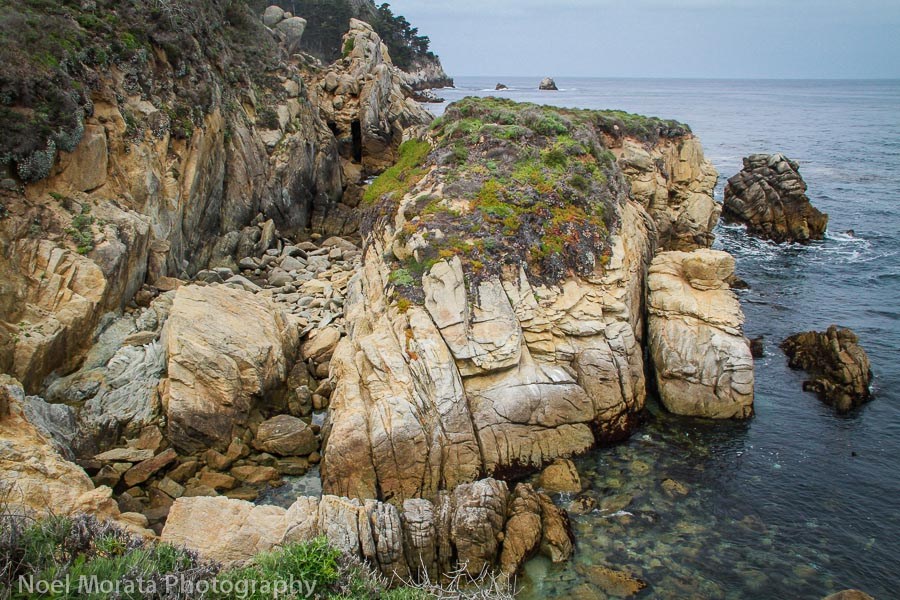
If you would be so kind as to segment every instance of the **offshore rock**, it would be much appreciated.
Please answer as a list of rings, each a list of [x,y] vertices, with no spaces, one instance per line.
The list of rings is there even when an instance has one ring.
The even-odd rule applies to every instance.
[[[551,78],[547,77],[540,82],[539,86],[539,90],[548,91],[558,91],[557,83]]]
[[[734,259],[728,253],[704,249],[691,252],[665,252],[656,256],[651,266],[648,283],[649,347],[661,400],[669,411],[682,415],[715,418],[749,418],[753,411],[753,363],[749,342],[743,335],[742,326],[744,318],[738,300],[726,282],[734,273]]]
[[[799,172],[799,165],[781,154],[768,155],[758,154],[743,159],[744,167],[741,172],[729,179],[725,192],[723,216],[728,221],[746,224],[749,234],[776,242],[806,242],[823,239],[829,217],[812,206],[806,194],[807,186]]]
[[[852,330],[831,325],[826,332],[808,332],[796,334],[786,339],[780,346],[788,356],[790,368],[806,370],[811,378],[803,383],[804,390],[816,392],[827,404],[834,406],[839,413],[845,413],[866,402],[871,398],[870,386],[872,375],[870,363],[867,354],[858,344],[858,337]]]

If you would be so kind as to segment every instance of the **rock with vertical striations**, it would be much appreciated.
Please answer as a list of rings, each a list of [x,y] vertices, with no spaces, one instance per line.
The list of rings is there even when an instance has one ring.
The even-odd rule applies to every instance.
[[[742,327],[744,317],[739,303],[727,281],[734,271],[734,258],[724,252],[703,249],[690,252],[664,252],[656,256],[650,268],[648,304],[649,312],[649,347],[661,400],[669,411],[681,415],[714,418],[747,418],[753,415],[754,366],[749,341],[744,337]]]

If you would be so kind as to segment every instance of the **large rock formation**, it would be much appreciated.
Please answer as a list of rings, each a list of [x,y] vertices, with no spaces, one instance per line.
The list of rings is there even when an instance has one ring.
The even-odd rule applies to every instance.
[[[777,242],[806,242],[823,239],[829,217],[812,206],[806,194],[807,186],[799,172],[799,165],[781,154],[768,155],[758,154],[743,159],[744,167],[741,172],[729,179],[725,192],[723,216],[728,221],[746,224],[750,234]]]
[[[734,272],[734,259],[727,253],[704,249],[691,252],[665,252],[656,256],[651,266],[648,283],[649,337],[648,343],[660,398],[667,409],[677,414],[714,418],[748,418],[753,413],[753,361],[748,340],[742,334],[743,315],[738,300],[727,284]]]
[[[406,501],[400,508],[373,500],[362,501],[325,495],[320,499],[302,496],[288,509],[223,498],[180,498],[173,504],[161,541],[198,551],[203,557],[229,563],[244,561],[258,553],[286,543],[307,541],[324,535],[332,545],[350,555],[367,559],[388,578],[421,580],[426,573],[432,581],[460,566],[476,577],[485,567],[493,568],[502,555],[503,569],[512,574],[539,549],[556,561],[568,558],[573,551],[565,515],[548,498],[521,484],[511,498],[505,483],[489,479],[461,486],[451,493],[441,494],[434,503],[424,499]]]
[[[95,72],[90,84],[90,111],[85,113],[81,139],[48,166],[44,177],[0,189],[0,291],[0,368],[17,376],[29,392],[36,392],[50,373],[67,374],[78,366],[103,313],[122,310],[144,283],[154,284],[173,276],[186,279],[208,266],[238,269],[237,258],[249,248],[263,253],[278,234],[297,235],[312,229],[346,234],[356,229],[358,220],[340,200],[357,203],[363,162],[371,173],[392,163],[400,141],[432,120],[429,113],[407,98],[409,87],[381,50],[381,42],[368,26],[354,23],[358,52],[328,70],[324,77],[346,83],[341,121],[350,140],[358,122],[366,159],[341,161],[344,134],[330,130],[327,116],[334,113],[334,97],[319,98],[313,71],[297,55],[288,60],[281,33],[270,33],[250,14],[240,26],[250,29],[258,51],[250,57],[230,55],[244,47],[220,49],[220,55],[235,58],[230,77],[259,79],[258,85],[232,85],[203,53],[190,59],[173,51],[179,44],[190,53],[208,44],[221,45],[228,35],[206,40],[207,29],[157,32],[165,48],[149,47],[140,56],[117,63],[117,69]],[[234,27],[224,22],[224,7],[218,2],[205,3],[198,19],[211,27]],[[251,223],[268,222],[263,237]],[[204,97],[186,106],[184,98]],[[184,76],[194,68],[205,75]]]
[[[870,364],[867,354],[858,344],[858,337],[852,330],[831,325],[826,332],[807,332],[795,334],[786,339],[780,346],[788,356],[790,368],[806,370],[811,378],[803,383],[804,390],[816,392],[826,403],[835,407],[838,412],[845,413],[871,399],[870,383],[872,376]]]
[[[689,133],[675,130],[672,136],[660,136],[650,143],[627,137],[613,147],[613,152],[619,157],[619,164],[631,184],[633,197],[647,210],[657,224],[660,249],[687,251],[711,246],[714,238],[712,231],[719,219],[722,207],[713,199],[718,173],[704,155],[700,141]]]
[[[245,291],[219,286],[184,286],[177,290],[163,335],[168,363],[168,382],[165,399],[169,438],[179,449],[194,451],[204,447],[225,450],[235,436],[239,437],[256,400],[285,383],[298,343],[298,328],[288,315],[265,299]]]
[[[408,76],[393,65],[387,48],[369,24],[357,19],[351,19],[349,31],[344,37],[345,56],[320,74],[315,87],[321,116],[337,137],[345,175],[349,184],[358,185],[367,177],[379,172],[396,162],[398,145],[415,132],[421,136],[432,119],[430,114],[409,96]],[[351,188],[344,201],[354,206],[361,192]]]
[[[450,107],[437,133],[432,154],[407,147],[421,161],[404,163],[405,179],[390,171],[372,185],[363,269],[352,286],[346,307],[349,334],[337,347],[331,365],[335,385],[322,470],[324,488],[330,493],[362,498],[375,496],[398,503],[412,497],[427,497],[481,476],[536,469],[558,457],[584,452],[601,439],[615,439],[629,433],[646,398],[642,352],[644,278],[654,245],[655,224],[640,205],[627,199],[627,185],[611,154],[603,152],[607,130],[594,128],[603,113],[559,111],[491,99],[467,100]],[[484,123],[475,136],[465,127],[480,119]],[[555,137],[564,132],[578,143]],[[492,160],[494,174],[481,164]]]

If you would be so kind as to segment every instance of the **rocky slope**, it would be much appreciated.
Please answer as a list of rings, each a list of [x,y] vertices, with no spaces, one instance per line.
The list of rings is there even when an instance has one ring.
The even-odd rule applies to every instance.
[[[237,268],[236,256],[261,243],[252,220],[270,221],[272,229],[291,235],[310,231],[349,233],[357,228],[349,210],[355,194],[343,191],[358,185],[368,170],[389,163],[406,130],[429,123],[431,116],[405,97],[401,74],[380,51],[362,52],[382,46],[370,29],[359,34],[359,52],[329,70],[322,79],[343,75],[354,83],[339,96],[346,101],[340,119],[353,146],[353,123],[361,123],[362,156],[342,152],[346,141],[328,127],[333,107],[317,97],[317,75],[302,63],[285,61],[285,34],[265,28],[255,15],[243,15],[242,27],[260,38],[260,53],[271,53],[257,75],[259,83],[235,86],[227,77],[244,76],[240,70],[223,72],[221,65],[202,55],[189,67],[165,42],[166,27],[149,32],[139,51],[109,65],[106,71],[81,63],[91,74],[90,113],[85,113],[82,140],[68,152],[62,152],[39,181],[17,181],[11,168],[5,176],[0,224],[2,295],[0,303],[0,367],[18,377],[30,392],[37,391],[44,378],[59,368],[66,373],[76,366],[102,314],[123,309],[145,281],[152,285],[168,276],[187,278],[207,267]],[[209,104],[192,106],[191,113],[181,117],[181,96],[189,93],[207,93]],[[232,28],[224,7],[209,7],[207,27]],[[209,30],[200,29],[184,43],[201,48]],[[101,9],[73,9],[82,20]],[[11,167],[22,164],[28,157],[12,160]],[[204,77],[183,75],[192,68]],[[240,68],[249,70],[255,65],[237,62]]]

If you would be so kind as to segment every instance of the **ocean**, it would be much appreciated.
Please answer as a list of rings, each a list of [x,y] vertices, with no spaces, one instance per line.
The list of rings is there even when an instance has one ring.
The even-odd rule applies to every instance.
[[[719,226],[715,246],[735,255],[738,274],[752,286],[739,294],[746,317],[745,335],[765,338],[766,356],[756,362],[756,415],[749,423],[715,423],[672,417],[651,400],[648,421],[627,443],[597,450],[577,461],[586,489],[605,509],[571,517],[578,544],[574,559],[561,567],[535,558],[520,581],[523,598],[565,597],[605,599],[610,577],[597,566],[627,571],[649,584],[638,598],[715,598],[818,599],[845,588],[859,588],[881,600],[900,597],[900,335],[900,81],[812,81],[557,79],[559,92],[538,92],[540,78],[458,77],[457,88],[437,91],[450,102],[468,95],[495,95],[519,100],[579,108],[616,109],[674,119],[690,124],[720,174],[717,198],[721,201],[725,180],[739,171],[743,155],[781,152],[800,163],[812,203],[831,216],[826,240],[806,246],[776,245],[749,238],[741,227]],[[870,357],[875,378],[873,402],[841,417],[812,394],[802,391],[803,373],[790,370],[778,344],[793,332],[826,328],[832,323],[853,328]],[[686,487],[687,495],[669,495],[661,484],[669,478]],[[493,92],[498,81],[510,86],[509,91]],[[439,115],[446,104],[429,106]]]

